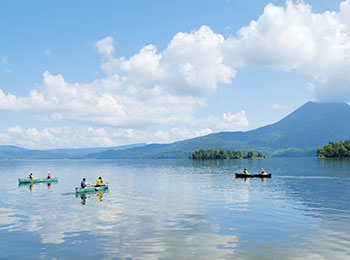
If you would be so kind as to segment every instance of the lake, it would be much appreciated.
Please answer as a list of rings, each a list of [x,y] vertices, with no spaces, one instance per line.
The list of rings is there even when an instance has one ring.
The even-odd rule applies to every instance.
[[[190,259],[350,259],[350,160],[319,160],[315,158],[268,158],[253,160],[198,161],[182,160],[0,160],[0,174],[2,181],[2,190],[0,198],[0,259]],[[99,176],[109,183],[109,192],[76,196],[74,190],[85,176],[90,183],[95,183]],[[33,171],[35,178],[44,177],[49,169],[59,182],[50,184],[18,185],[18,178],[23,178]],[[273,175],[271,179],[236,179],[234,173],[246,168],[253,174],[262,168]]]

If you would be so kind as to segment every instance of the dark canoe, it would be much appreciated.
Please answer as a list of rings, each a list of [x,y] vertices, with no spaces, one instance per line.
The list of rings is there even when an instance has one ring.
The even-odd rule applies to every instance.
[[[47,183],[56,182],[58,181],[58,177],[54,177],[56,178],[44,179],[33,179],[35,180],[27,179],[23,179],[19,178],[18,180],[20,185],[21,184],[25,184],[42,183]]]
[[[76,193],[85,193],[94,192],[103,191],[108,189],[108,185],[103,185],[101,186],[97,186],[99,187],[93,186],[89,186],[85,188],[76,187],[75,190]]]
[[[249,175],[239,173],[235,173],[235,177],[238,178],[271,178],[271,174],[247,174]]]

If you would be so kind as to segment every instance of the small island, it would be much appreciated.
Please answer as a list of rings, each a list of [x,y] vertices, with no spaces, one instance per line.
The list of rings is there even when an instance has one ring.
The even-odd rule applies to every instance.
[[[345,140],[343,143],[342,141],[330,142],[322,147],[317,149],[317,157],[320,158],[346,158],[350,157],[350,140]]]
[[[206,150],[202,149],[193,151],[189,157],[189,159],[194,160],[212,160],[233,159],[249,159],[264,158],[267,156],[261,152],[255,153],[253,151],[249,151],[246,153],[241,151],[231,150],[226,150],[226,151],[222,148],[220,149],[208,149]]]

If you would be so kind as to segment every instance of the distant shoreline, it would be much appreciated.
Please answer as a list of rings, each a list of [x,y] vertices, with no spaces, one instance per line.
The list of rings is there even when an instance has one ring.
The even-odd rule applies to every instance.
[[[222,148],[218,149],[208,149],[206,150],[202,149],[193,151],[189,157],[189,159],[194,160],[215,160],[220,159],[218,160],[233,159],[262,159],[266,158],[266,155],[261,152],[256,153],[252,151],[248,151],[247,153],[241,151],[233,150],[226,150],[226,151]]]

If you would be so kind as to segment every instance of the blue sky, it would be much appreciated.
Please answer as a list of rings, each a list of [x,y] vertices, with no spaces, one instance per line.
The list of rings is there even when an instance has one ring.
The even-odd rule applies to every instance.
[[[306,1],[225,0],[221,1],[14,1],[0,1],[0,144],[40,149],[67,147],[88,147],[121,145],[142,142],[153,142],[166,143],[220,131],[245,131],[276,122],[309,100],[349,102],[350,92],[350,80],[347,74],[350,68],[350,1],[336,1],[312,0]]]

